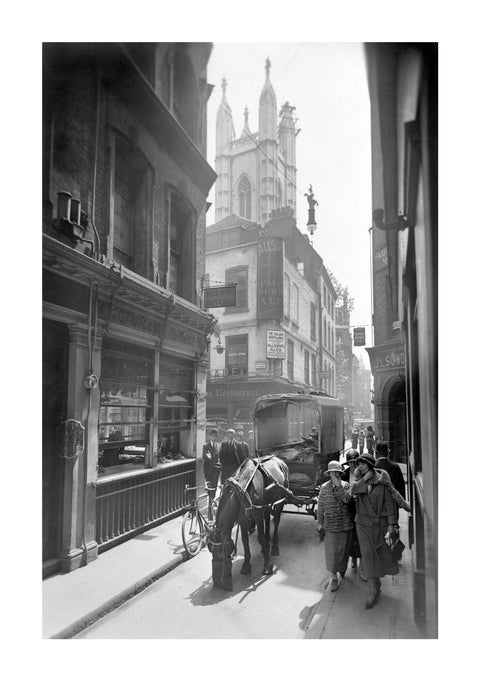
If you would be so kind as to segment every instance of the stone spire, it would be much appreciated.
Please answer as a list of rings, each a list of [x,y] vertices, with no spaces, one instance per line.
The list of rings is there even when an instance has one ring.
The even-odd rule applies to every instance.
[[[276,96],[270,80],[270,75],[271,63],[269,58],[267,57],[265,65],[266,76],[265,83],[260,96],[259,113],[259,140],[268,139],[273,140],[277,140],[277,109]]]
[[[230,143],[235,137],[232,113],[231,108],[226,97],[227,82],[224,76],[221,86],[223,92],[221,101],[217,112],[216,121],[216,156],[221,155],[229,152],[229,147]]]
[[[243,130],[241,134],[241,137],[251,137],[251,132],[249,126],[248,118],[249,114],[249,111],[247,106],[245,106],[244,113],[244,125]]]

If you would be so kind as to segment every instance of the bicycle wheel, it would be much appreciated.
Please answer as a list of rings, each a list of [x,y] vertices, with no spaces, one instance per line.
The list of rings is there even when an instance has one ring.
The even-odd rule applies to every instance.
[[[198,554],[204,544],[205,536],[205,532],[203,520],[198,510],[189,510],[184,515],[182,523],[182,539],[185,549],[190,556],[194,556]]]

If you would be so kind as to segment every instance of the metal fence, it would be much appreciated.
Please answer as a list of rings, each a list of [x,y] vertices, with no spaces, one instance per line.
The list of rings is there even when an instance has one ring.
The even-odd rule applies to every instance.
[[[195,461],[189,461],[188,463],[157,469],[150,472],[115,480],[97,482],[96,491],[96,540],[100,549],[108,548],[109,544],[118,543],[130,535],[154,522],[167,517],[182,509],[185,505],[184,488],[186,484],[195,485]]]

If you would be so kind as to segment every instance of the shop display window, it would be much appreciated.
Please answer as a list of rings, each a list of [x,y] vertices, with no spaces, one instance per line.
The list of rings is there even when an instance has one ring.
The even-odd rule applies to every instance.
[[[99,439],[99,475],[112,473],[130,468],[144,468],[146,448],[149,442],[153,399],[153,377],[154,359],[153,352],[135,346],[106,340],[103,350],[100,389]]]
[[[157,430],[158,432],[157,459],[160,464],[192,457],[192,443],[194,420],[194,369],[192,363],[173,358],[169,359],[162,355],[159,367],[160,382],[159,389]]]

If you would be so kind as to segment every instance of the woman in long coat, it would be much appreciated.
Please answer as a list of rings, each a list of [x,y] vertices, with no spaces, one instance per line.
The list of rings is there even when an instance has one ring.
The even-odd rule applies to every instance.
[[[375,457],[367,453],[358,457],[358,481],[352,485],[351,491],[357,498],[357,509],[355,521],[360,548],[363,571],[368,580],[370,594],[365,604],[365,608],[371,608],[377,603],[381,588],[381,578],[387,574],[395,574],[388,547],[385,542],[385,538],[393,532],[396,521],[395,504],[389,488],[385,481],[386,472],[374,470]]]
[[[321,486],[318,499],[317,514],[317,529],[321,536],[324,531],[326,568],[331,573],[330,584],[330,590],[335,592],[338,588],[338,582],[337,571],[344,577],[347,568],[353,523],[348,506],[351,497],[350,486],[347,482],[340,480],[343,469],[340,463],[334,460],[329,462],[326,474],[331,479]]]

